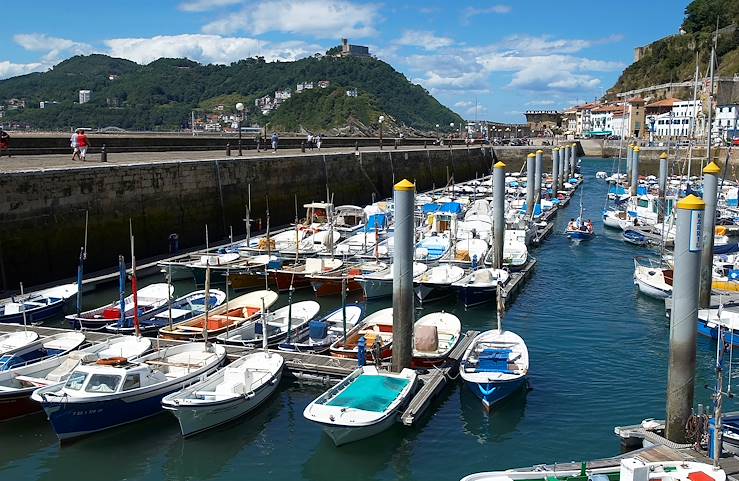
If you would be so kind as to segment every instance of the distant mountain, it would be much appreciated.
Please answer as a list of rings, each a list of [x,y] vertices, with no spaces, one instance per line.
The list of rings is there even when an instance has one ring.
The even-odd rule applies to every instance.
[[[685,8],[685,17],[679,33],[659,40],[643,48],[641,58],[626,68],[615,84],[608,92],[609,97],[617,93],[660,84],[692,80],[694,76],[696,56],[697,52],[701,75],[705,75],[709,60],[712,43],[717,20],[720,31],[717,50],[718,68],[716,75],[731,76],[739,72],[739,0],[694,0]]]
[[[202,65],[187,59],[160,59],[145,65],[103,55],[73,56],[46,72],[24,75],[0,81],[0,105],[14,98],[26,101],[26,109],[9,110],[4,120],[42,129],[68,129],[73,126],[99,128],[111,126],[139,130],[164,130],[189,126],[191,110],[211,110],[221,102],[227,112],[233,111],[236,101],[243,101],[247,107],[247,123],[257,122],[275,129],[295,131],[302,129],[321,130],[349,128],[355,133],[369,133],[377,128],[379,114],[387,117],[389,129],[404,126],[416,129],[433,130],[435,124],[461,123],[461,117],[442,105],[422,87],[411,82],[385,62],[372,58],[323,56],[307,58],[292,62],[265,62],[263,58],[249,58],[227,65]],[[254,107],[254,100],[284,89],[292,89],[292,97],[267,116]],[[77,103],[80,89],[92,90],[91,101],[81,105]],[[315,89],[296,95],[296,84],[313,81]],[[55,101],[59,103],[43,109],[38,108],[40,101]],[[331,87],[322,89],[316,86],[320,80],[328,80]],[[357,90],[357,96],[347,97],[346,90]]]

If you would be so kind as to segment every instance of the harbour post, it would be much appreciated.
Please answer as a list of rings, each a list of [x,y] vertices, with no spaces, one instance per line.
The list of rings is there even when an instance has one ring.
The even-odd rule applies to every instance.
[[[637,145],[632,152],[631,166],[631,170],[630,195],[636,196],[638,191],[639,177],[639,155],[640,149]]]
[[[572,143],[571,146],[571,178],[574,178],[577,166],[578,161],[577,148],[577,143]]]
[[[536,154],[530,152],[527,156],[527,172],[526,195],[527,212],[526,215],[530,218],[534,208],[535,189],[535,172],[536,168],[535,161]]]
[[[405,179],[394,185],[395,223],[395,229],[393,263],[393,330],[392,371],[399,372],[404,368],[411,368],[414,316],[413,256],[415,227],[414,218],[415,194],[415,185]]]
[[[673,301],[670,322],[668,374],[666,412],[666,438],[673,442],[686,443],[686,423],[692,413],[696,364],[696,324],[698,305],[698,289],[705,203],[698,197],[689,195],[678,202],[676,208],[676,234],[674,254],[674,271],[672,297]]]
[[[559,152],[559,183],[560,189],[564,189],[566,164],[565,158],[566,156],[566,150],[567,150],[566,146],[561,146]]]
[[[538,195],[541,199],[542,176],[543,172],[543,150],[539,149],[536,152],[536,158],[535,186],[535,195]]]
[[[659,200],[658,221],[660,222],[664,221],[666,205],[665,201],[668,170],[668,154],[664,152],[659,156],[659,177],[658,182]]]
[[[628,185],[631,185],[631,181],[632,171],[631,173],[632,165],[632,160],[633,154],[634,144],[630,144],[627,146],[626,159],[626,167],[627,181]],[[620,163],[620,158],[619,161]]]
[[[717,205],[718,177],[722,170],[714,162],[710,162],[703,170],[703,199],[705,203],[705,210],[703,230],[703,249],[701,254],[700,277],[699,306],[706,309],[710,307],[710,303],[712,279],[713,256],[714,242],[715,218]]]
[[[494,165],[493,180],[493,226],[494,258],[493,267],[497,269],[502,269],[503,252],[505,229],[505,170],[506,164],[499,161]]]
[[[559,148],[555,146],[552,150],[552,189],[555,198],[559,189]]]

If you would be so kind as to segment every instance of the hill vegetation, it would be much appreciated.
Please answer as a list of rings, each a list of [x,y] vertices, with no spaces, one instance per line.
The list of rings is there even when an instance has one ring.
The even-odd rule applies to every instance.
[[[273,129],[290,130],[339,128],[357,123],[370,129],[376,127],[378,115],[385,114],[393,125],[430,130],[437,123],[444,125],[461,122],[461,117],[442,105],[421,86],[413,84],[388,64],[373,58],[310,57],[293,62],[267,62],[262,58],[249,58],[227,65],[202,65],[187,59],[160,59],[145,65],[103,55],[73,56],[46,72],[29,74],[0,81],[0,105],[14,98],[26,100],[26,108],[7,111],[6,120],[41,129],[68,129],[73,126],[100,128],[111,126],[134,130],[165,130],[189,127],[191,110],[209,111],[221,103],[230,112],[239,100],[247,106],[247,119]],[[283,89],[293,89],[293,96],[265,117],[254,105],[254,100]],[[330,88],[295,93],[296,83],[330,80]],[[92,90],[91,101],[81,105],[77,102],[80,89]],[[55,101],[59,103],[43,109],[38,108],[40,101]],[[357,97],[346,97],[346,89],[357,89]]]
[[[704,75],[709,63],[710,53],[717,22],[720,29],[717,50],[718,70],[717,75],[732,75],[739,72],[739,31],[736,27],[739,23],[739,0],[694,0],[685,8],[685,17],[679,34],[663,38],[646,47],[641,58],[625,69],[614,86],[608,91],[609,95],[652,85],[691,80],[694,75],[697,54],[701,76]]]

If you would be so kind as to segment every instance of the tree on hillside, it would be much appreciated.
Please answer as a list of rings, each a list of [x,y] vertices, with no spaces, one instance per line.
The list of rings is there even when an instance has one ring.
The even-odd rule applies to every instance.
[[[719,28],[735,23],[739,23],[739,0],[694,0],[685,8],[685,18],[681,28],[689,33],[706,32],[713,31],[716,27],[716,21],[719,20]]]

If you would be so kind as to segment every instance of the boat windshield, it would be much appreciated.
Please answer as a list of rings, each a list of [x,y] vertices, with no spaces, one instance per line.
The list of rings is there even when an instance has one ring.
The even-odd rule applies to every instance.
[[[87,384],[85,391],[90,392],[114,392],[116,389],[121,379],[121,375],[99,374],[93,374]]]
[[[65,388],[70,390],[79,391],[82,387],[87,376],[87,372],[81,372],[73,372],[68,379],[65,385]]]

